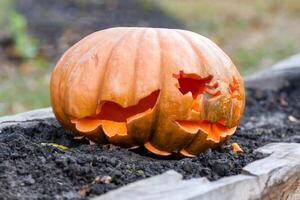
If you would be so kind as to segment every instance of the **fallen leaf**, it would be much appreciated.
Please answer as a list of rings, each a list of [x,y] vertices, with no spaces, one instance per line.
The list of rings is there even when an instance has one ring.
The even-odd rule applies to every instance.
[[[232,143],[231,146],[232,150],[236,153],[242,153],[243,151],[241,147],[236,143]]]
[[[64,151],[68,150],[68,147],[54,143],[41,143],[42,146],[51,146],[59,149]]]

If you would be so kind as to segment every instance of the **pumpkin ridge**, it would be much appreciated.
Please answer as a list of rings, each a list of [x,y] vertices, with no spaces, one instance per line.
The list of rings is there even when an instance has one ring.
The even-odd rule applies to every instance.
[[[230,79],[232,72],[230,67],[229,71],[230,71],[228,74],[228,70],[224,70],[223,68],[211,66],[215,64],[209,63],[207,59],[205,58],[208,56],[212,59],[212,58],[217,59],[214,61],[218,61],[215,65],[220,66],[224,66],[225,61],[229,60],[229,57],[224,57],[224,59],[220,59],[220,56],[213,51],[217,51],[219,53],[220,48],[215,45],[215,46],[210,44],[213,43],[207,38],[198,34],[189,31],[179,30],[178,32],[182,34],[191,44],[195,51],[199,56],[199,60],[201,60],[205,61],[204,64],[204,68],[205,68],[204,72],[207,73],[211,74],[215,74],[215,79],[220,79],[218,78],[226,76],[225,80],[229,80],[229,77]],[[203,52],[207,52],[208,55],[203,55]],[[215,68],[219,69],[215,71]],[[219,70],[221,69],[221,73]],[[222,81],[224,81],[223,78]]]
[[[136,56],[134,64],[134,71],[132,83],[133,87],[132,92],[132,97],[131,97],[133,102],[136,102],[136,85],[138,84],[137,81],[137,71],[139,66],[137,62],[138,62],[140,54],[139,52],[140,52],[141,47],[139,44],[136,50]],[[139,34],[140,34],[139,38],[137,43],[140,44],[143,39],[143,35],[144,35],[146,30],[144,29],[142,29]]]
[[[200,59],[198,53],[195,49],[194,46],[190,40],[186,37],[185,36],[180,30],[177,30],[173,32],[177,34],[176,35],[181,38],[181,40],[189,46],[189,50],[191,49],[190,53],[194,54],[193,55],[193,59],[194,63],[193,70],[190,71],[198,75],[201,74],[203,74],[203,69],[202,69],[204,64],[203,63],[203,59]],[[190,66],[186,66],[190,68],[192,67]],[[197,73],[194,72],[197,71]]]
[[[89,45],[87,45],[83,48],[81,44],[81,43],[85,42],[92,43],[95,41],[93,40],[97,40],[97,37],[91,37],[88,36],[82,40],[85,40],[82,42],[80,41],[72,46],[76,47],[75,48],[72,55],[66,63],[67,66],[68,64],[68,68],[65,69],[62,75],[62,78],[59,79],[61,80],[60,83],[59,90],[60,100],[61,102],[62,97],[67,98],[66,95],[67,89],[67,84],[68,82],[66,77],[70,77],[70,72],[71,74],[74,69],[74,66],[76,66],[78,62],[83,56],[89,53],[91,49]],[[64,108],[64,113],[68,113],[67,110],[68,110],[68,106],[66,105],[68,101],[63,101],[64,103],[63,110]],[[74,52],[78,51],[79,52],[84,51],[84,55],[82,55],[81,54],[80,59],[76,59],[74,58],[78,56],[78,54]],[[66,82],[63,84],[64,86],[65,87],[61,86],[62,82]],[[74,63],[72,63],[72,60],[74,60]],[[96,43],[100,43],[100,41]],[[68,118],[70,117],[68,116],[67,116]]]
[[[218,67],[217,69],[221,69],[221,72],[216,70],[215,73],[218,74],[219,79],[220,77],[224,78],[224,77],[226,78],[221,80],[224,81],[228,81],[230,80],[233,73],[232,70],[232,63],[229,58],[222,53],[221,53],[222,51],[218,46],[212,43],[209,39],[202,36],[203,37],[199,37],[200,40],[208,46],[207,51],[210,51],[214,57],[214,59],[219,62],[217,62],[218,66],[223,66],[227,67],[226,62],[230,62],[230,67],[225,70],[222,68]],[[223,57],[219,56],[220,53]],[[215,53],[217,52],[218,54]]]
[[[159,41],[158,39],[154,40],[147,41],[148,39],[147,37],[155,35],[156,38],[158,34],[156,30],[152,28],[143,28],[140,34],[141,34],[138,44],[137,54],[135,62],[135,68],[134,83],[135,81],[133,92],[134,93],[133,98],[133,102],[137,101],[137,92],[144,94],[144,92],[148,90],[152,90],[151,95],[153,92],[153,86],[156,85],[154,91],[159,91],[159,95],[157,97],[155,105],[151,109],[149,113],[146,112],[140,113],[127,119],[127,127],[131,123],[135,123],[136,115],[144,114],[140,116],[145,117],[152,112],[151,119],[147,122],[151,125],[149,129],[144,131],[140,138],[133,138],[135,141],[139,141],[144,136],[143,141],[149,141],[154,133],[154,127],[156,126],[155,122],[158,111],[157,107],[158,107],[160,101],[161,91],[161,87],[158,87],[155,82],[151,87],[151,89],[147,86],[145,91],[145,87],[146,86],[142,86],[144,89],[138,88],[139,84],[144,84],[137,82],[137,78],[148,72],[148,68],[152,69],[153,68],[159,69],[159,72],[155,71],[153,75],[153,70],[150,70],[149,73],[154,78],[156,74],[160,74],[161,72],[160,61],[157,64],[155,61],[154,66],[148,63],[144,63],[142,60],[145,55],[149,55],[145,48],[149,48],[150,45],[158,49],[156,52],[161,52],[159,42],[152,42],[155,41]],[[150,76],[146,77],[146,81],[150,78],[148,77]],[[154,52],[150,51],[150,55]],[[161,55],[160,58],[156,60],[160,60]],[[151,42],[151,44],[148,43]],[[130,120],[133,119],[133,121]]]
[[[94,55],[95,55],[96,47],[93,47],[87,51],[78,59],[76,63],[70,71],[68,75],[68,78],[66,82],[66,87],[71,89],[72,88],[74,87],[74,84],[70,84],[73,78],[74,74],[77,74],[75,75],[80,77],[77,79],[81,79],[81,76],[84,76],[84,73],[79,74],[78,71],[81,69],[79,68],[83,68],[82,63],[88,60],[92,60]],[[63,96],[66,98],[64,99],[69,99],[69,95],[66,90]],[[64,103],[68,103],[68,101],[67,101]],[[63,106],[67,107],[66,105]]]
[[[168,96],[175,96],[170,94],[177,90],[173,83],[175,84],[175,79],[173,82],[172,74],[183,68],[185,66],[180,66],[181,61],[180,56],[186,54],[186,52],[182,52],[176,47],[182,42],[180,38],[174,36],[172,30],[165,30],[163,31],[159,31],[158,34],[160,36],[161,48],[161,62],[162,74],[161,78],[162,86],[162,92],[160,101],[160,105],[157,120],[158,122],[154,130],[156,130],[151,139],[151,143],[157,148],[161,150],[168,151],[176,151],[182,148],[183,144],[187,139],[191,139],[192,135],[189,133],[180,130],[175,126],[171,125],[173,124],[172,115],[168,115],[169,110],[168,107],[170,106],[168,102]],[[173,101],[169,102],[175,105],[179,103],[179,102]],[[171,58],[176,56],[177,52],[177,60],[172,60]],[[173,54],[172,49],[176,48],[176,50]],[[175,89],[170,90],[169,86],[173,88]],[[178,96],[178,94],[175,95]]]
[[[97,103],[99,103],[102,99],[103,86],[103,82],[104,83],[108,68],[107,66],[111,59],[111,55],[112,56],[114,51],[118,46],[118,45],[121,41],[125,40],[128,35],[135,30],[130,29],[125,33],[124,34],[124,35],[119,38],[117,42],[115,42],[115,43],[111,49],[110,53],[109,54],[105,64],[104,63],[105,68],[99,81],[99,84],[98,84],[100,88],[98,90],[98,98]]]
[[[197,59],[201,65],[199,68],[199,73],[201,74],[203,74],[210,75],[206,73],[207,69],[208,65],[207,60],[200,49],[201,48],[196,48],[195,44],[191,41],[191,40],[186,34],[190,32],[180,30],[176,30],[177,33],[187,41],[195,53],[197,57]],[[202,69],[204,68],[205,70]]]
[[[59,76],[60,76],[58,86],[58,90],[56,87],[57,96],[59,102],[65,102],[61,100],[63,99],[62,96],[62,83],[64,79],[66,73],[69,67],[70,68],[71,68],[70,63],[71,59],[70,57],[74,58],[74,51],[80,47],[79,45],[74,44],[74,46],[70,48],[70,52],[67,51],[64,55],[69,55],[69,53],[73,56],[69,56],[69,58],[66,58],[65,62],[63,66],[60,66],[55,69],[56,71],[56,69],[60,71]],[[63,112],[62,112],[65,117],[68,118],[68,116],[64,113],[66,113],[65,106],[63,106],[60,104],[57,105],[62,109]],[[63,60],[60,60],[59,63],[63,62]]]
[[[67,109],[66,113],[75,114],[73,113],[77,111],[72,110],[73,105],[76,100],[70,98],[71,96],[77,94],[77,98],[78,96],[78,95],[76,91],[77,90],[73,91],[74,86],[76,90],[76,86],[81,85],[80,82],[86,77],[85,75],[85,71],[88,66],[83,66],[90,63],[88,62],[94,62],[94,56],[97,55],[97,47],[102,41],[103,40],[99,40],[93,46],[89,45],[85,45],[87,46],[85,50],[81,56],[74,62],[73,68],[68,73],[68,77],[70,77],[66,80],[65,87],[69,89],[65,90],[63,94],[66,101],[64,101],[65,105],[64,107]],[[96,108],[97,102],[95,102],[94,106],[96,110]],[[93,40],[89,42],[93,44]],[[72,92],[76,92],[73,95]],[[80,93],[79,96],[82,96]],[[95,100],[97,99],[95,96]]]
[[[182,40],[179,42],[186,44],[187,47],[184,48],[184,51],[187,52],[187,55],[192,54],[191,59],[193,62],[194,63],[185,67],[188,67],[189,69],[190,70],[184,69],[192,73],[194,73],[198,75],[201,74],[202,68],[202,61],[198,56],[190,42],[178,31],[177,30],[173,32],[176,34],[173,34],[174,40]],[[184,46],[185,45],[181,46],[184,47]],[[174,37],[175,36],[177,37]]]
[[[154,120],[153,119],[152,123],[149,136],[148,138],[148,142],[150,142],[152,139],[154,135],[157,131],[159,115],[160,111],[160,106],[161,98],[163,91],[163,81],[161,83],[160,95],[156,106],[158,107],[155,109]],[[162,45],[160,39],[159,32],[155,30],[154,31],[158,42],[159,50],[159,66],[160,72],[159,74],[160,80],[163,80],[162,66],[161,68],[162,62],[162,53],[161,49]]]

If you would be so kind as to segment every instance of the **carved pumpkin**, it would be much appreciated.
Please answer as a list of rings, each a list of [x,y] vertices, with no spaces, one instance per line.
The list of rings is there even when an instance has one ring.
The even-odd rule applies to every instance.
[[[180,153],[185,156],[193,156],[209,148],[213,148],[221,144],[234,133],[244,110],[245,96],[243,82],[241,77],[229,57],[215,44],[207,38],[192,32],[181,30],[146,28],[112,28],[93,33],[86,37],[67,50],[58,63],[53,72],[51,79],[51,97],[53,110],[58,120],[64,127],[73,131],[76,136],[84,136],[95,142],[104,143],[108,142],[128,148],[140,146],[144,146],[151,152],[161,155],[169,155],[173,153]]]

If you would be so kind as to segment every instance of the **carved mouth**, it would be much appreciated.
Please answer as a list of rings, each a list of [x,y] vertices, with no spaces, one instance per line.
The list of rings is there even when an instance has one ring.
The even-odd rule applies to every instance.
[[[115,102],[107,101],[102,102],[98,107],[95,115],[87,117],[80,119],[72,119],[71,122],[75,124],[77,130],[81,132],[85,132],[87,133],[96,130],[100,126],[102,126],[103,130],[107,136],[111,137],[115,135],[127,135],[127,123],[142,117],[150,113],[156,105],[160,92],[159,90],[153,92],[149,95],[140,100],[136,105],[130,106],[125,108]]]
[[[209,122],[208,120],[194,121],[180,120],[176,120],[178,121],[175,121],[179,126],[181,128],[187,132],[194,133],[192,134],[198,133],[199,130],[207,135],[207,140],[210,140],[216,143],[219,143],[222,137],[225,137],[233,134],[235,131],[237,127],[229,128],[225,126],[225,124],[224,120],[220,120],[216,122]]]

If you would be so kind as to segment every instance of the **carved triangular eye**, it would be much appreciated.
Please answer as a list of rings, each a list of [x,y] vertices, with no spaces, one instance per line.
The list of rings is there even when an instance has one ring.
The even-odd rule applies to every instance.
[[[196,99],[199,95],[204,93],[208,84],[212,82],[213,76],[211,75],[209,75],[203,78],[196,74],[190,73],[192,74],[187,74],[182,71],[180,71],[179,74],[173,74],[173,77],[177,79],[178,80],[178,84],[176,84],[176,86],[183,95],[188,94],[186,93],[191,92],[194,99]]]
[[[199,104],[203,104],[203,99],[206,98],[206,99],[220,96],[221,94],[220,90],[218,88],[219,85],[218,82],[213,82],[213,76],[209,75],[203,78],[200,76],[196,74],[192,73],[184,73],[184,71],[180,71],[179,74],[173,74],[173,77],[177,79],[178,81],[175,86],[179,89],[180,92],[184,95],[190,92],[191,93],[194,100],[193,102],[192,109],[195,111],[200,112],[201,105]]]

